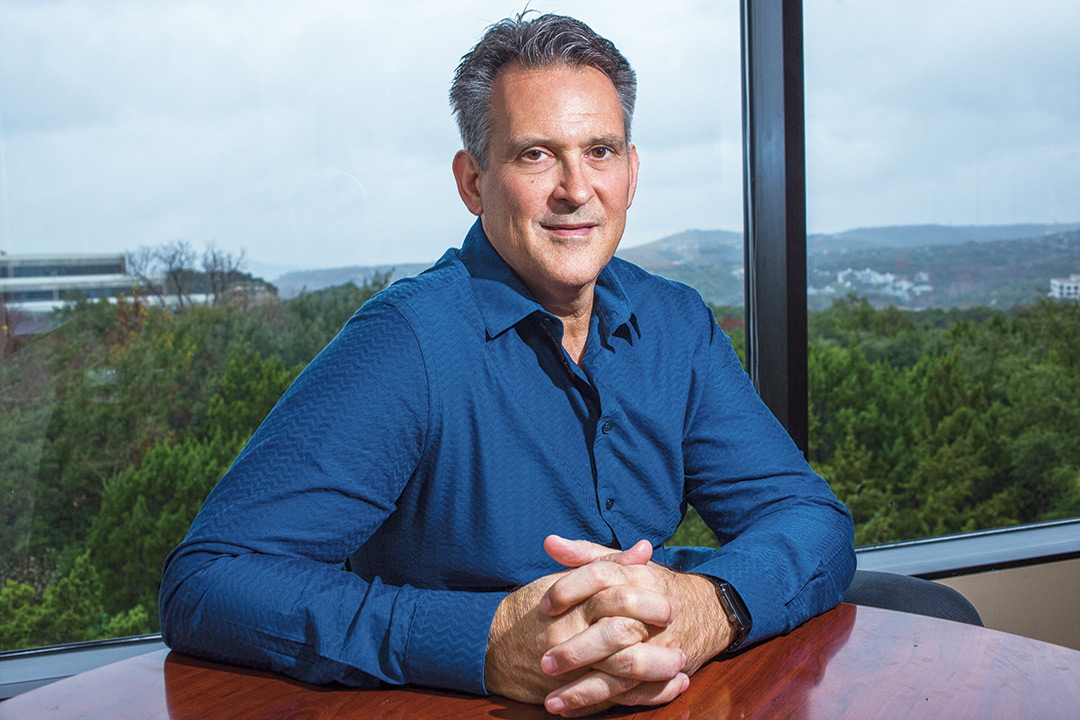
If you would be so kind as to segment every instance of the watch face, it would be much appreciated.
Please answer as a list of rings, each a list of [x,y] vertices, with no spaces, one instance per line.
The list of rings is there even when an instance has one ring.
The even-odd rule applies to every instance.
[[[718,594],[725,613],[731,622],[737,626],[743,625],[742,619],[735,605],[733,596],[734,594],[732,586],[726,582],[718,583]]]
[[[717,584],[719,600],[725,612],[735,631],[735,637],[727,649],[729,651],[734,649],[745,639],[749,632],[751,624],[751,618],[740,596],[730,583],[723,581]]]

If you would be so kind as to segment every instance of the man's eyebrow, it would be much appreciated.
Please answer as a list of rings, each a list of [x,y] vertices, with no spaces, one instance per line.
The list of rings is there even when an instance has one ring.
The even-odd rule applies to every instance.
[[[561,144],[551,139],[537,136],[533,137],[527,137],[511,138],[507,146],[508,157],[515,157],[529,148],[537,146],[544,147],[557,147]],[[627,143],[624,137],[613,135],[607,135],[590,138],[585,144],[586,148],[600,145],[611,147],[620,153],[624,152]]]
[[[620,152],[624,151],[627,143],[624,137],[611,135],[612,136],[602,136],[594,139],[590,144],[591,146],[600,145],[610,146]]]

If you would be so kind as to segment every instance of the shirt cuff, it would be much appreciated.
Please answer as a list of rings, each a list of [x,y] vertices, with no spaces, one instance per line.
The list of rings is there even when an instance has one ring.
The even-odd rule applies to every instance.
[[[487,695],[483,677],[487,645],[491,625],[498,606],[506,595],[500,592],[477,593],[432,590],[423,592],[414,612],[405,657],[405,667],[409,682],[425,686]]]
[[[770,637],[790,630],[787,610],[782,598],[777,596],[775,589],[779,585],[763,573],[759,562],[740,563],[741,558],[733,556],[720,556],[692,568],[691,572],[727,582],[738,592],[750,615],[751,627],[749,634],[738,647],[744,648]]]

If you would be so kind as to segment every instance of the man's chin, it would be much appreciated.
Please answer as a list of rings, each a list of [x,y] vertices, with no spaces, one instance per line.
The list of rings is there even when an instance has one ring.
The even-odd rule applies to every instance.
[[[568,267],[553,268],[547,273],[548,281],[553,287],[558,287],[564,290],[577,290],[593,284],[606,263],[592,262]]]

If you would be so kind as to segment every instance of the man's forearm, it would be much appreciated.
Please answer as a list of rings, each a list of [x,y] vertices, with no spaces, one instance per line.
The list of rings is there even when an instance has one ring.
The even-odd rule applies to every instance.
[[[170,558],[163,577],[161,609],[163,638],[174,649],[246,666],[266,668],[312,683],[338,682],[359,687],[409,683],[475,693],[483,693],[483,666],[488,626],[502,594],[440,591],[390,586],[376,580],[368,582],[335,566],[309,560],[248,552],[214,553],[202,545],[187,549],[183,544],[178,556]]]
[[[850,521],[841,509],[823,505],[810,512],[792,512],[785,515],[786,522],[761,523],[728,543],[706,560],[689,570],[694,573],[731,582],[748,608],[753,622],[745,644],[752,644],[792,629],[808,619],[836,605],[854,570],[855,562],[852,546]]]

